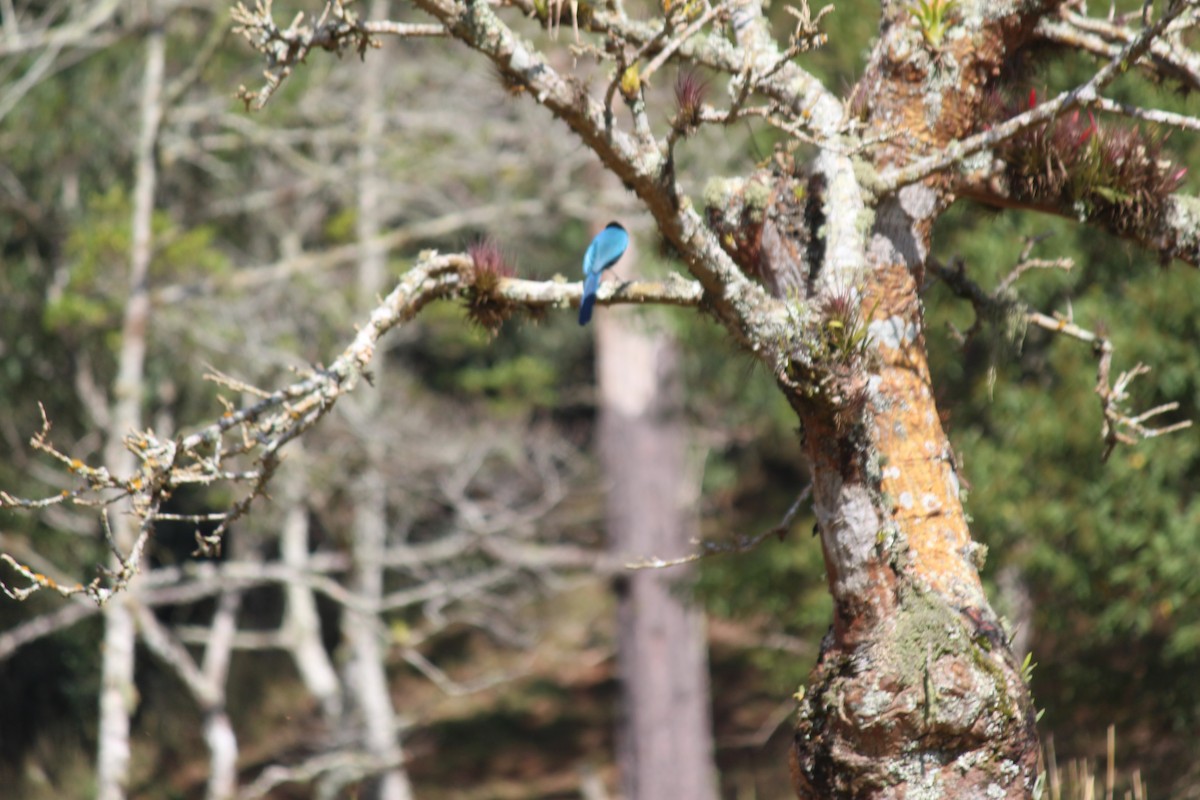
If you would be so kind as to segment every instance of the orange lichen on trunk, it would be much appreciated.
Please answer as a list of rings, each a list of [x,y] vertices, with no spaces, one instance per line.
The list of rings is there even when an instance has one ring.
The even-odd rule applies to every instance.
[[[880,457],[881,487],[892,518],[906,539],[909,548],[908,571],[942,597],[961,606],[978,606],[983,593],[972,555],[977,547],[971,540],[962,505],[950,447],[932,393],[915,280],[902,264],[876,270],[869,285],[866,307],[876,307],[875,320],[889,325],[899,333],[894,339],[878,342],[881,364],[878,392],[883,401],[875,410],[872,436]]]

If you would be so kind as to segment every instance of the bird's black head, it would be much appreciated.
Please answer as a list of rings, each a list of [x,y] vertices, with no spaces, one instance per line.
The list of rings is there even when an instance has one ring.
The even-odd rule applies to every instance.
[[[616,221],[612,221],[606,225],[606,229],[618,229],[622,231],[626,230],[623,225]]]

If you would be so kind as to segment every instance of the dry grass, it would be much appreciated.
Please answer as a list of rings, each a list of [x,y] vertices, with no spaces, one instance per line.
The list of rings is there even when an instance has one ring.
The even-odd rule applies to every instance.
[[[1097,775],[1091,761],[1087,759],[1077,759],[1060,766],[1056,758],[1053,738],[1049,736],[1043,752],[1041,768],[1045,776],[1043,792],[1041,796],[1047,800],[1136,800],[1144,800],[1149,796],[1140,771],[1136,769],[1118,785],[1115,753],[1116,747],[1115,726],[1109,725],[1107,732],[1106,760],[1103,777]]]

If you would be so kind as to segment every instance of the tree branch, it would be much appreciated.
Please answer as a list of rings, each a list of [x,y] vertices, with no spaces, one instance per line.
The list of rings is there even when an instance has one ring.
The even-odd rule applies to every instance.
[[[1046,16],[1037,23],[1035,35],[1047,41],[1081,50],[1103,58],[1118,58],[1122,46],[1127,45],[1137,37],[1137,32],[1129,26],[1094,18],[1065,9],[1057,20]],[[1186,88],[1200,89],[1200,56],[1186,47],[1175,37],[1168,36],[1151,42],[1148,57],[1139,62],[1139,67],[1155,75],[1176,80]]]
[[[124,446],[141,462],[138,472],[131,476],[113,475],[105,465],[93,468],[60,452],[49,440],[50,422],[44,417],[43,430],[32,439],[33,446],[60,462],[67,471],[85,479],[76,488],[33,500],[0,492],[0,507],[33,510],[60,503],[102,507],[127,498],[141,523],[131,549],[125,551],[108,537],[119,567],[104,570],[89,584],[64,585],[2,553],[0,557],[25,580],[25,586],[12,588],[0,580],[0,590],[21,601],[42,588],[67,596],[82,593],[101,604],[140,573],[144,548],[157,521],[170,518],[218,524],[210,533],[197,533],[200,554],[217,553],[228,526],[247,512],[254,500],[263,495],[280,462],[282,447],[314,426],[342,396],[355,390],[361,377],[367,376],[380,337],[410,319],[432,300],[458,298],[467,302],[468,313],[482,324],[497,325],[516,312],[578,305],[582,285],[557,281],[531,281],[485,274],[468,256],[425,253],[371,316],[350,345],[326,368],[315,369],[306,378],[269,393],[223,376],[208,376],[233,391],[258,395],[258,401],[236,409],[230,406],[219,420],[179,439],[161,439],[152,430],[127,435]],[[597,297],[600,304],[649,303],[696,307],[703,301],[700,285],[675,276],[661,283],[603,283]],[[217,482],[244,483],[251,487],[231,508],[219,514],[162,515],[158,507],[179,486]],[[255,463],[239,467],[238,463],[251,456]],[[338,591],[325,587],[332,597]]]
[[[1155,23],[1138,34],[1087,82],[989,129],[952,144],[940,152],[905,166],[883,172],[873,189],[880,195],[890,195],[902,188],[946,169],[981,151],[995,147],[1036,126],[1048,122],[1066,110],[1095,101],[1099,92],[1143,56],[1157,37],[1189,7],[1183,0],[1176,0]]]
[[[1176,194],[1164,198],[1160,210],[1136,230],[1115,230],[1110,220],[1087,219],[1088,223],[1104,228],[1114,234],[1134,241],[1157,253],[1166,261],[1174,257],[1194,267],[1200,267],[1200,199],[1186,195]],[[957,187],[959,196],[990,206],[1031,210],[1078,220],[1078,209],[1068,205],[1030,200],[1016,197],[1004,187],[992,182],[986,183],[963,183]]]
[[[1192,425],[1192,420],[1184,420],[1158,428],[1149,427],[1148,420],[1178,409],[1179,404],[1175,402],[1163,404],[1137,415],[1128,409],[1128,387],[1135,378],[1150,371],[1149,367],[1141,363],[1119,375],[1114,383],[1110,379],[1114,349],[1109,339],[1095,332],[1076,325],[1073,320],[1050,316],[1034,311],[1010,293],[1006,284],[991,294],[965,276],[965,264],[960,261],[948,268],[931,258],[927,267],[957,295],[969,301],[976,310],[978,328],[982,319],[1004,318],[1014,313],[1021,314],[1028,324],[1090,344],[1098,362],[1097,382],[1094,391],[1099,399],[1103,418],[1101,435],[1105,445],[1101,458],[1105,462],[1118,444],[1132,445],[1143,439],[1153,438],[1186,429]]]
[[[680,200],[680,192],[666,168],[665,155],[660,148],[616,128],[608,108],[594,99],[579,82],[566,80],[549,63],[497,17],[487,0],[417,0],[417,6],[438,20],[451,35],[486,56],[508,80],[527,89],[530,96],[566,122],[620,179],[643,199],[664,234],[705,289],[710,310],[736,337],[774,370],[783,355],[762,344],[782,342],[787,318],[781,303],[772,302],[759,286],[742,274],[689,202]],[[242,7],[239,30],[268,57],[268,64],[294,67],[299,55],[317,45],[339,51],[355,42],[365,49],[360,31],[324,21],[288,47],[280,47],[267,6],[259,5],[253,13]],[[840,114],[840,104],[830,96],[829,100]],[[813,81],[800,82],[816,92]],[[830,119],[833,114],[823,113],[821,119]]]

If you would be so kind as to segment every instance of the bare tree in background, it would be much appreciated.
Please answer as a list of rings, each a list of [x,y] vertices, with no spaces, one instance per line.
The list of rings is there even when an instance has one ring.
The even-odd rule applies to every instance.
[[[1025,797],[1035,793],[1037,748],[1032,698],[978,578],[982,552],[970,537],[952,451],[943,430],[927,365],[920,289],[927,274],[937,275],[987,317],[1003,313],[1087,342],[1097,355],[1105,450],[1179,427],[1151,422],[1167,409],[1129,410],[1129,384],[1143,369],[1112,374],[1114,355],[1103,335],[1023,306],[1009,296],[1010,280],[990,291],[970,281],[966,265],[944,267],[930,258],[933,223],[959,198],[1066,215],[1134,242],[1160,258],[1200,263],[1200,216],[1196,199],[1176,193],[1184,174],[1123,116],[1196,131],[1196,119],[1118,104],[1103,93],[1121,73],[1134,68],[1188,87],[1200,86],[1200,62],[1183,34],[1197,23],[1196,5],[1178,0],[1128,19],[1091,17],[1069,2],[885,3],[861,80],[841,99],[802,68],[796,57],[823,42],[819,18],[803,3],[791,8],[786,28],[773,28],[757,2],[674,3],[647,9],[510,0],[413,0],[424,21],[366,22],[338,1],[281,29],[266,6],[236,9],[239,31],[268,58],[267,84],[242,91],[248,106],[265,104],[314,47],[365,54],[381,36],[453,38],[491,63],[510,85],[550,111],[636,195],[691,277],[603,289],[600,303],[654,302],[702,309],[771,372],[801,425],[834,610],[833,625],[802,701],[791,758],[794,787],[801,797]],[[186,479],[243,480],[249,487],[225,520],[240,518],[268,485],[286,443],[309,432],[343,396],[359,387],[383,336],[437,299],[462,299],[478,322],[492,327],[520,311],[541,311],[579,301],[576,284],[512,279],[493,263],[456,254],[425,253],[382,301],[345,349],[326,365],[180,438],[145,438],[135,478],[115,464],[81,469],[86,481],[69,499],[104,490],[132,497],[142,526],[153,524],[163,496]],[[791,142],[754,174],[709,181],[701,208],[679,188],[675,155],[698,127],[745,120],[773,127]],[[1099,66],[1087,82],[1041,101],[1004,81],[1026,48],[1095,55]],[[718,101],[685,79],[670,110],[651,108],[646,85],[671,61],[717,75],[728,91]],[[50,587],[104,598],[129,588],[122,576],[65,588],[12,560],[23,581],[13,595]],[[575,46],[571,69],[542,51]],[[527,38],[561,26],[558,42]]]
[[[600,418],[598,441],[606,489],[606,517],[609,546],[617,563],[635,563],[650,553],[666,559],[689,555],[700,535],[697,514],[699,476],[688,460],[694,458],[683,410],[684,390],[679,373],[680,352],[669,331],[654,327],[626,308],[595,320]],[[618,603],[617,650],[622,699],[617,749],[624,798],[690,798],[704,800],[717,797],[707,646],[703,613],[688,594],[693,571],[683,566],[668,571],[636,570],[615,580]],[[622,260],[622,271],[637,270],[637,248],[632,245]]]
[[[159,28],[146,38],[146,62],[140,107],[140,124],[135,155],[135,178],[129,277],[130,289],[124,315],[116,379],[112,391],[104,458],[117,475],[133,474],[137,462],[133,451],[125,446],[125,436],[143,428],[142,397],[145,390],[145,363],[151,319],[149,272],[153,245],[152,224],[157,177],[154,153],[160,135],[165,77],[165,31]],[[130,717],[137,707],[134,673],[136,593],[129,593],[116,598],[106,607],[100,706],[97,794],[98,800],[119,800],[125,796],[130,757],[129,742]],[[115,557],[113,572],[137,572],[151,528],[132,514],[132,500],[118,504],[110,518]],[[154,24],[160,24],[159,10],[150,5]]]
[[[479,428],[469,409],[430,408],[401,369],[383,369],[382,359],[372,369],[380,395],[357,395],[307,450],[297,440],[271,465],[280,509],[240,520],[238,535],[206,546],[222,558],[192,569],[155,562],[145,510],[122,491],[103,493],[116,560],[93,588],[109,601],[99,608],[80,593],[72,604],[0,632],[0,661],[31,643],[102,612],[106,629],[97,767],[100,796],[127,797],[145,774],[135,767],[140,670],[135,670],[134,650],[140,645],[186,688],[198,711],[210,762],[204,793],[208,798],[265,797],[287,784],[312,784],[316,796],[333,797],[353,786],[385,799],[411,796],[398,736],[410,717],[393,703],[391,679],[398,670],[421,674],[449,697],[472,693],[522,675],[520,669],[449,675],[428,654],[444,631],[474,627],[504,647],[527,648],[537,635],[524,609],[565,574],[586,572],[601,555],[556,539],[553,519],[577,469],[578,457],[554,432],[521,419]],[[337,127],[319,112],[282,122],[288,133],[230,111],[226,86],[213,96],[196,79],[214,50],[210,33],[181,75],[164,56],[165,36],[187,37],[187,15],[151,20],[91,13],[80,3],[90,28],[48,13],[40,30],[23,14],[5,18],[8,50],[110,44],[137,33],[143,43],[140,129],[130,158],[135,172],[125,316],[112,403],[84,368],[76,379],[82,401],[105,431],[116,474],[133,475],[141,459],[173,456],[145,449],[156,435],[173,436],[172,409],[146,374],[148,361],[167,348],[182,356],[193,337],[215,352],[230,352],[238,373],[269,374],[320,356],[316,350],[291,353],[280,342],[312,342],[315,316],[340,320],[375,303],[394,267],[387,261],[396,247],[437,237],[458,237],[497,218],[529,221],[546,206],[539,200],[510,201],[509,193],[527,177],[504,160],[428,156],[431,141],[468,140],[479,132],[459,125],[465,109],[477,110],[497,88],[491,75],[477,76],[474,88],[437,110],[395,109],[383,101],[412,90],[412,65],[385,71],[345,71],[327,83],[322,109],[336,109]],[[289,654],[321,724],[288,732],[310,757],[267,754],[248,774],[227,704],[232,657],[274,649]],[[230,220],[265,209],[281,214],[249,228],[245,250],[264,258],[235,271],[210,275],[153,271],[165,243],[152,235],[155,214]],[[586,160],[550,140],[537,179],[564,186],[560,202],[582,210],[586,204],[564,189]],[[277,629],[247,628],[239,613],[243,594],[277,588],[284,610]],[[322,250],[312,245],[341,202],[355,209],[356,233],[351,243]],[[419,186],[387,179],[387,163],[415,160],[409,150],[423,153],[445,183]],[[226,192],[189,207],[190,194],[174,192],[181,168],[198,170]],[[499,143],[524,139],[528,125],[516,106],[493,117],[488,132]],[[505,176],[481,202],[465,203],[461,184],[485,171],[489,162]],[[66,588],[71,568],[35,556],[38,573]],[[90,524],[60,499],[40,507],[84,531]],[[235,403],[257,395],[251,385],[225,376],[218,378]],[[170,624],[171,609],[191,609],[209,620],[203,624]],[[94,477],[81,450],[65,463]],[[156,522],[183,519],[160,505],[152,514]],[[201,531],[222,519],[186,516]],[[237,179],[249,160],[250,188]],[[291,315],[300,296],[309,314]],[[320,530],[346,531],[332,543]],[[23,542],[4,535],[5,550]],[[357,291],[340,291],[347,276]]]
[[[703,613],[689,596],[689,569],[678,568],[667,571],[642,569],[618,578],[618,653],[623,699],[617,749],[625,798],[683,797],[700,799],[717,797],[706,637]],[[612,548],[622,563],[634,563],[651,553],[667,559],[689,554],[699,530],[695,512],[699,481],[689,466],[689,441],[683,420],[677,349],[667,333],[640,330],[637,322],[617,314],[597,321],[601,402],[600,446],[607,479],[607,519]]]
[[[386,658],[388,631],[375,614],[346,609],[342,627],[347,652],[343,668],[346,674],[343,681],[357,719],[350,719],[349,730],[362,730],[364,749],[381,764],[389,764],[368,785],[366,796],[370,800],[411,800],[412,793],[399,744],[399,727],[389,688]],[[368,392],[345,406],[362,435],[362,469],[352,482],[353,513],[351,523],[351,590],[375,608],[383,601],[386,568],[383,559],[389,536],[387,492],[383,467],[387,457],[386,440],[374,434],[369,419],[379,414],[380,395]],[[387,252],[377,241],[383,230],[383,186],[385,179],[379,170],[385,125],[384,68],[362,71],[359,155],[357,237],[363,248],[357,270],[357,306],[368,308],[384,286]],[[386,0],[377,0],[370,5],[371,19],[386,18],[389,5]],[[380,359],[376,369],[385,367]]]

